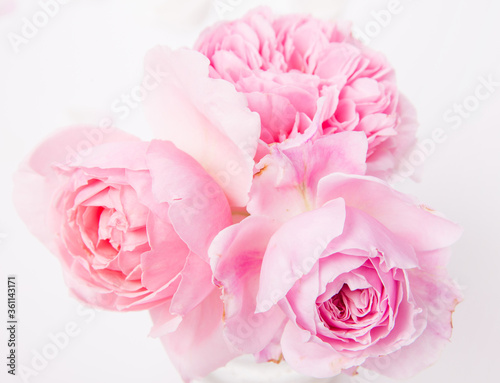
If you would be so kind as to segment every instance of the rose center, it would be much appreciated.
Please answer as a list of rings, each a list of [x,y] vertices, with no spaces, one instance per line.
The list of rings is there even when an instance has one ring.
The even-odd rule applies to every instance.
[[[357,289],[351,290],[347,284],[344,284],[338,293],[333,296],[328,300],[318,305],[318,311],[321,319],[325,325],[331,329],[338,329],[340,323],[357,323],[363,318],[370,314],[373,304],[374,295],[372,289]]]

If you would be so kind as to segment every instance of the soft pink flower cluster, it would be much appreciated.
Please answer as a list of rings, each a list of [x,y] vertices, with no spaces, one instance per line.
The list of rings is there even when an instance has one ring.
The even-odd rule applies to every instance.
[[[259,113],[262,125],[258,159],[268,153],[268,145],[281,142],[305,133],[315,119],[320,136],[350,131],[364,131],[368,142],[367,161],[369,174],[385,176],[394,168],[399,160],[414,143],[415,111],[398,91],[394,71],[383,55],[364,46],[351,36],[350,25],[345,23],[335,24],[300,15],[295,16],[275,17],[267,10],[260,10],[249,14],[241,20],[217,25],[205,31],[200,37],[195,48],[210,59],[210,77],[223,79],[234,84],[237,91],[245,94],[250,109]],[[322,109],[317,106],[320,99],[328,100]]]
[[[145,68],[158,72],[161,81],[149,90],[144,106],[156,139],[149,143],[113,128],[82,126],[62,130],[39,146],[16,174],[15,200],[19,213],[33,233],[60,258],[70,290],[85,303],[111,310],[150,310],[154,325],[151,335],[160,337],[172,361],[186,381],[208,374],[239,355],[253,354],[258,362],[284,361],[304,375],[323,378],[356,371],[358,365],[392,377],[407,377],[432,364],[451,335],[451,315],[462,296],[445,272],[451,245],[461,236],[460,228],[439,214],[394,189],[385,180],[414,141],[415,122],[414,109],[398,92],[392,68],[381,55],[368,49],[352,38],[348,27],[301,16],[276,17],[262,8],[237,21],[221,23],[203,32],[194,50],[157,47],[148,54]]]

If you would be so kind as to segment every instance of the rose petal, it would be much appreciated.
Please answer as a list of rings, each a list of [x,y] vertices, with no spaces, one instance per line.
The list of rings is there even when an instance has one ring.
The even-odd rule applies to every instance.
[[[223,309],[219,291],[214,288],[211,294],[199,305],[184,317],[182,321],[174,332],[161,337],[162,343],[175,367],[186,381],[199,377],[203,377],[218,368],[223,366],[238,354],[227,345],[222,334],[223,327],[222,322]]]
[[[165,47],[158,47],[150,51],[146,59],[147,70],[156,72],[161,78],[156,88],[148,96],[144,103],[149,120],[157,138],[173,141],[177,147],[191,155],[206,169],[223,188],[231,204],[238,206],[246,205],[252,177],[253,159],[255,154],[260,133],[260,117],[248,109],[245,97],[237,93],[233,85],[225,81],[209,78],[209,60],[197,51],[184,50],[172,51]]]
[[[333,199],[341,197],[345,199],[346,205],[362,210],[372,216],[393,233],[400,236],[417,250],[422,251],[432,250],[449,246],[460,237],[462,230],[455,224],[426,210],[419,207],[415,201],[408,196],[394,190],[386,183],[378,179],[371,177],[354,176],[341,174],[333,174],[324,178],[319,182],[318,191],[318,204],[324,203]]]
[[[311,270],[331,240],[340,235],[343,230],[345,218],[345,206],[342,198],[328,202],[321,208],[298,215],[284,224],[273,236],[270,241],[263,260],[259,292],[257,298],[257,312],[264,312],[268,310],[271,304],[276,303],[285,296],[296,281]]]
[[[234,346],[245,353],[257,353],[263,350],[276,335],[285,319],[284,315],[277,306],[265,313],[255,314],[256,306],[256,298],[258,290],[262,261],[269,240],[278,227],[277,223],[269,219],[251,216],[241,222],[222,231],[215,239],[210,249],[212,266],[216,283],[223,287],[223,297],[225,309],[225,334]]]

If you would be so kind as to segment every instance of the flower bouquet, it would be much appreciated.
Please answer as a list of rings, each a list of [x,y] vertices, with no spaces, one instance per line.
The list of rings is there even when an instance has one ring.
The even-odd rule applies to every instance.
[[[192,49],[173,50],[159,45],[147,54],[142,87],[143,107],[156,138],[148,143],[114,127],[109,120],[97,126],[76,126],[59,131],[36,148],[16,174],[15,204],[30,230],[60,259],[70,291],[88,305],[119,311],[149,310],[153,321],[152,336],[160,338],[171,360],[185,381],[201,378],[243,355],[251,355],[257,363],[285,363],[299,375],[314,378],[330,378],[342,373],[356,375],[359,366],[395,378],[408,377],[433,363],[452,334],[451,315],[462,295],[445,271],[451,246],[459,237],[462,229],[438,213],[388,184],[403,157],[414,146],[417,125],[414,107],[399,93],[393,69],[382,55],[352,38],[349,24],[328,22],[301,15],[275,16],[267,9],[257,9],[238,20],[220,23],[203,32]]]

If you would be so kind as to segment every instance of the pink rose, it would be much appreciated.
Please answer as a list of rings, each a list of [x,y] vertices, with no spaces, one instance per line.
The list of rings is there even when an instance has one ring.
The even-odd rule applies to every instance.
[[[80,127],[61,131],[42,143],[22,166],[16,177],[15,202],[19,213],[30,229],[61,261],[69,287],[76,296],[90,304],[112,310],[141,310],[167,303],[172,316],[183,316],[210,295],[213,289],[207,251],[214,236],[223,228],[231,224],[231,212],[226,198],[220,188],[193,158],[178,149],[170,142],[156,141],[148,143],[117,130],[103,132],[91,127]],[[87,142],[87,155],[76,157],[70,149],[82,147],[81,142]],[[99,145],[90,145],[89,137],[96,136],[101,138]]]
[[[379,179],[363,175],[367,142],[363,133],[348,132],[319,138],[313,143],[306,141],[300,146],[285,147],[276,144],[258,166],[248,210],[252,215],[240,223],[224,229],[215,239],[209,251],[215,280],[222,288],[226,315],[224,335],[241,352],[254,353],[259,361],[278,360],[283,356],[289,365],[300,373],[320,378],[330,377],[346,370],[351,371],[360,365],[392,377],[406,377],[433,363],[451,335],[451,315],[461,295],[446,273],[449,246],[457,240],[462,231],[456,225],[395,190]]]
[[[150,309],[154,324],[151,335],[161,339],[174,364],[185,379],[203,376],[231,360],[236,355],[226,344],[222,334],[222,304],[219,290],[213,285],[207,250],[215,235],[232,222],[230,207],[222,190],[194,159],[167,141],[143,142],[121,131],[88,127],[79,127],[61,131],[41,144],[23,165],[16,175],[15,190],[15,204],[21,216],[30,229],[61,261],[67,283],[75,296],[90,304],[110,310],[133,310]],[[216,348],[216,353],[207,352]]]
[[[275,16],[265,7],[248,14],[240,20],[220,23],[206,30],[197,41],[195,48],[210,59],[210,77],[223,79],[235,85],[237,91],[246,95],[250,109],[260,114],[262,127],[258,160],[268,152],[268,145],[292,138],[305,132],[318,111],[317,103],[320,98],[329,97],[327,108],[320,121],[320,135],[329,135],[347,131],[363,131],[368,139],[367,159],[370,175],[385,175],[397,165],[398,161],[414,143],[414,132],[416,128],[415,112],[412,106],[399,94],[393,70],[382,55],[364,46],[351,36],[349,24],[336,24],[300,15]]]

